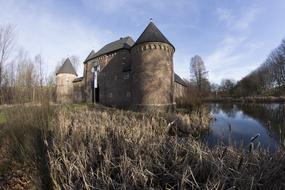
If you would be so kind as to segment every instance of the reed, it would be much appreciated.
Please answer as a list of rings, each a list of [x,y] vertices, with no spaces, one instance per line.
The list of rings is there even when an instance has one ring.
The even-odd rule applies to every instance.
[[[247,97],[225,97],[207,98],[203,99],[203,102],[225,102],[232,103],[230,102],[245,103],[264,103],[281,102],[285,102],[285,97],[283,96],[277,96],[279,97],[271,96],[249,96]]]
[[[226,148],[221,146],[210,149],[198,139],[206,131],[210,117],[208,112],[204,110],[200,113],[196,112],[189,114],[134,113],[134,112],[115,110],[80,110],[74,111],[63,109],[58,114],[58,120],[54,121],[55,131],[54,135],[48,144],[48,154],[52,177],[55,188],[62,189],[147,189],[153,188],[158,189],[220,189],[235,188],[246,189],[250,187],[254,189],[278,188],[284,187],[285,171],[284,157],[281,151],[272,155],[267,152],[253,149],[249,153],[231,147]]]
[[[62,106],[52,109],[48,107],[37,107],[31,108],[23,107],[11,110],[6,115],[7,119],[6,126],[10,139],[9,150],[16,159],[25,163],[25,167],[30,168],[29,176],[36,189],[180,189],[228,189],[232,188],[245,189],[273,189],[284,188],[285,174],[285,161],[284,154],[281,149],[272,154],[264,150],[257,149],[253,147],[251,151],[241,150],[231,147],[217,146],[211,149],[200,140],[204,133],[208,133],[208,125],[211,120],[211,115],[206,109],[202,109],[198,112],[184,113],[139,113],[95,106],[74,105],[70,106]]]

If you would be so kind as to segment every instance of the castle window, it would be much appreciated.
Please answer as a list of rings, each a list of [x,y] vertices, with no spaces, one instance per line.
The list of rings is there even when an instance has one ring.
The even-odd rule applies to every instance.
[[[116,76],[115,74],[114,80],[117,80],[118,78],[117,74]]]
[[[130,97],[131,95],[132,94],[128,91],[126,94],[127,97]]]
[[[125,62],[122,62],[122,65],[125,65]]]
[[[112,93],[109,93],[109,97],[112,98]]]
[[[128,73],[124,73],[124,77],[122,77],[126,80],[129,79],[129,73],[127,72]]]

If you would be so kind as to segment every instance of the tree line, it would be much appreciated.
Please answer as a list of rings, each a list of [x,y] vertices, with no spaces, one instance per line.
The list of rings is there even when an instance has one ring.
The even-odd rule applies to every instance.
[[[273,50],[264,62],[255,70],[239,81],[235,87],[234,91],[236,96],[259,96],[257,95],[270,96],[268,95],[278,96],[285,95],[285,39],[283,39],[281,43],[277,48]]]
[[[46,72],[48,63],[44,59],[41,54],[38,54],[33,57],[31,57],[27,51],[22,48],[17,47],[15,40],[16,34],[14,26],[8,25],[0,25],[0,104],[8,104],[23,103],[32,102],[55,101],[55,74],[60,65],[62,65],[64,59],[58,62],[56,68],[53,72],[49,74]],[[76,68],[78,66],[79,60],[77,56],[71,56],[71,60],[75,67]]]
[[[222,79],[220,83],[221,84],[212,83],[209,81],[208,76],[208,72],[206,68],[205,64],[203,60],[199,55],[195,55],[193,58],[191,58],[189,70],[190,72],[190,78],[188,79],[183,79],[187,82],[188,86],[185,98],[181,101],[183,102],[183,100],[185,104],[189,104],[194,106],[197,104],[201,104],[204,97],[205,98],[209,98],[227,96],[232,96],[234,93],[234,89],[236,85],[236,81],[233,79]]]
[[[187,94],[187,98],[192,100],[194,102],[200,99],[205,98],[235,97],[258,96],[285,96],[285,39],[283,39],[280,45],[270,53],[266,60],[256,69],[243,78],[237,82],[233,79],[222,79],[220,84],[210,83],[208,79],[208,73],[206,69],[205,65],[201,57],[197,55],[192,58],[190,62],[190,80],[186,80],[189,86]]]

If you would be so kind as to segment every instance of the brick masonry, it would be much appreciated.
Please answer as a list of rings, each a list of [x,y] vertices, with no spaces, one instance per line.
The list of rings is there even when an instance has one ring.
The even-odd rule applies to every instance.
[[[89,103],[98,101],[98,103],[109,106],[120,107],[125,107],[142,110],[148,110],[158,108],[164,110],[173,110],[175,107],[175,98],[183,97],[187,88],[174,80],[173,61],[174,48],[170,43],[156,42],[144,42],[146,43],[135,44],[129,48],[122,48],[100,55],[88,60],[84,64],[84,72],[82,78],[75,79],[75,75],[69,74],[61,74],[57,75],[57,98],[58,102],[85,102]],[[92,69],[95,65],[100,65],[100,71],[98,75],[98,89],[94,91],[94,83]]]

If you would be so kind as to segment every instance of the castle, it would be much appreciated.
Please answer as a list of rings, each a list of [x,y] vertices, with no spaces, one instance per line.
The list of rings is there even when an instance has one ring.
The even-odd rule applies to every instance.
[[[76,102],[94,102],[109,106],[122,107],[128,107],[137,110],[147,110],[157,108],[164,110],[173,110],[175,107],[175,99],[184,96],[187,85],[178,75],[174,73],[173,66],[173,55],[175,51],[174,47],[160,31],[153,22],[150,22],[136,42],[130,37],[121,38],[106,45],[96,53],[93,50],[88,56],[84,62],[84,70],[83,77],[76,78],[77,74],[74,69],[69,59],[66,60],[56,74],[56,80],[57,102],[61,103]]]

